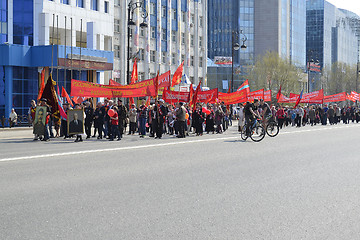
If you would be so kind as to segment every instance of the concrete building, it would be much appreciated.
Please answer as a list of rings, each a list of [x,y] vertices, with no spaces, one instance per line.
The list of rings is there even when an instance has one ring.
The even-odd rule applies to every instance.
[[[207,1],[203,0],[147,0],[143,1],[127,0],[115,0],[115,7],[114,34],[114,67],[113,78],[118,82],[125,85],[127,81],[127,65],[128,9],[129,3],[144,2],[143,7],[135,9],[134,14],[134,20],[136,24],[130,31],[130,52],[132,57],[130,61],[130,74],[132,70],[134,57],[138,58],[138,65],[139,81],[155,77],[157,72],[164,73],[170,70],[172,75],[183,60],[184,62],[184,72],[189,78],[192,83],[196,84],[201,80],[206,86],[207,42]],[[139,26],[144,20],[147,24],[147,27],[143,28]],[[144,19],[140,16],[145,10],[148,16]]]
[[[100,83],[104,83],[106,79],[110,78],[113,65],[112,40],[113,36],[113,14],[114,8],[113,0],[56,0],[52,1],[46,0],[0,0],[1,27],[0,34],[0,117],[9,115],[12,106],[19,115],[27,114],[31,99],[36,99],[39,87],[40,71],[45,67],[46,77],[52,72],[53,78],[60,87],[64,86],[69,93],[71,91],[70,87],[71,77],[75,79]]]

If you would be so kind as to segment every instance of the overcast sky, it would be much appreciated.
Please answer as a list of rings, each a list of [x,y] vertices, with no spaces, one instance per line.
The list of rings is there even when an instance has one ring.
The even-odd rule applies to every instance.
[[[344,9],[349,10],[359,15],[360,17],[360,0],[326,0],[336,6],[337,8],[341,8]]]

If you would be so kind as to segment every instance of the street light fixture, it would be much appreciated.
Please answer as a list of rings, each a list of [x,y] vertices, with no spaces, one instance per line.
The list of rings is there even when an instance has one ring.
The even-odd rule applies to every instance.
[[[247,40],[247,36],[244,34],[243,33],[241,29],[240,32],[236,31],[232,31],[232,68],[231,72],[232,74],[231,83],[231,87],[228,89],[232,91],[230,92],[234,92],[234,56],[236,50],[237,52],[240,48],[243,50],[244,50],[248,47],[244,44]],[[236,38],[239,38],[237,37],[241,37],[242,44],[240,47],[240,45],[237,41],[236,43]],[[240,67],[240,63],[239,61],[239,65]]]
[[[310,76],[311,68],[311,64],[319,65],[320,64],[319,60],[314,60],[312,57],[313,52],[315,51],[312,50],[307,51],[309,52],[308,59],[308,67],[307,65],[308,75],[307,90],[308,94],[310,91]]]
[[[143,22],[140,25],[141,28],[145,28],[148,26],[145,20],[148,16],[148,14],[145,8],[144,7],[144,3],[139,1],[138,2],[134,2],[131,0],[130,1],[128,5],[128,36],[127,57],[127,84],[130,84],[130,62],[131,58],[130,53],[130,39],[132,35],[131,35],[130,31],[132,26],[136,26],[136,24],[133,19],[134,15],[134,11],[139,8],[143,9],[142,10],[141,17],[143,18]]]

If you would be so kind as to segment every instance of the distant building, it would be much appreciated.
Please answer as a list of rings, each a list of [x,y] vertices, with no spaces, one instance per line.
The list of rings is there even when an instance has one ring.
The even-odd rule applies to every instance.
[[[32,99],[36,99],[39,87],[41,70],[45,67],[45,80],[51,72],[60,89],[63,85],[70,94],[70,78],[98,83],[104,83],[104,79],[109,79],[113,65],[112,41],[113,35],[113,0],[106,1],[94,0],[56,0],[52,1],[46,0],[0,0],[0,112],[0,117],[9,115],[11,108],[15,108],[16,112],[21,115],[26,115]]]
[[[130,74],[132,70],[134,57],[138,58],[138,72],[140,81],[151,78],[156,76],[157,70],[161,74],[171,70],[172,75],[183,60],[184,62],[184,72],[191,82],[197,84],[200,80],[206,86],[207,34],[207,0],[164,0],[160,1],[148,0],[141,1],[135,0],[131,3],[140,2],[144,3],[143,7],[135,10],[134,20],[136,24],[130,31]],[[128,25],[128,5],[131,0],[115,0],[115,7],[114,34],[114,67],[113,78],[122,84],[126,84],[127,80],[127,59],[128,53],[127,49]],[[144,19],[148,26],[141,29],[140,25]],[[144,8],[148,15],[145,19],[141,18]]]

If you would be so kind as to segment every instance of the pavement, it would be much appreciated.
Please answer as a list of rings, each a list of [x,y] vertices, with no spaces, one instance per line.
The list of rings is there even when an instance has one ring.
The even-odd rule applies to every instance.
[[[0,132],[0,222],[0,239],[200,239],[360,239],[360,207],[359,142],[360,124],[336,125],[298,128],[286,128],[275,138],[266,137],[259,143],[241,140],[234,126],[223,134],[211,134],[200,137],[192,136],[182,139],[166,136],[162,139],[140,138],[136,136],[125,136],[123,140],[111,142],[92,139],[75,144],[73,140],[53,139],[49,142],[32,141],[32,134],[30,129]]]

